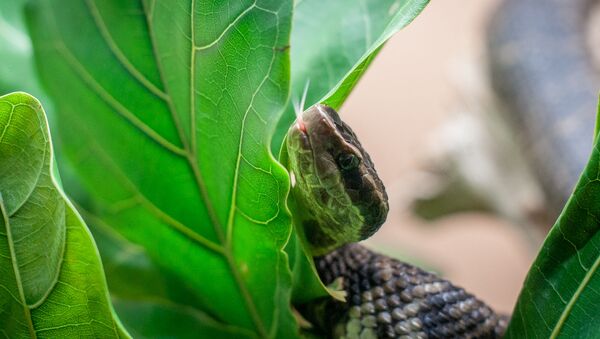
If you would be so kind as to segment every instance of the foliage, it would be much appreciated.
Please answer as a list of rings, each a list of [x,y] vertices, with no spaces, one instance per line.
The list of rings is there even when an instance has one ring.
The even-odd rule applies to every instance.
[[[15,93],[0,97],[0,288],[0,333],[9,338],[33,337],[48,338],[93,335],[100,337],[128,337],[112,310],[99,256],[93,240],[81,218],[57,186],[52,170],[54,163],[49,133],[44,113],[38,101],[27,94]]]
[[[599,336],[600,314],[597,309],[600,298],[600,229],[600,141],[596,130],[594,147],[589,161],[580,178],[570,199],[546,239],[528,274],[513,314],[506,338],[519,338],[532,336],[556,338],[560,337],[569,338],[578,337],[595,338]],[[597,116],[600,118],[600,105]]]
[[[45,1],[36,3],[31,12],[32,36],[39,54],[38,65],[47,88],[56,103],[60,135],[65,141],[61,150],[73,166],[82,185],[94,200],[88,207],[91,213],[129,240],[142,246],[157,264],[191,288],[189,299],[194,306],[235,327],[262,336],[294,336],[296,328],[286,297],[290,292],[289,274],[282,249],[289,234],[289,216],[281,212],[279,202],[286,198],[287,173],[270,155],[266,146],[268,133],[286,99],[287,51],[291,3],[276,1],[229,7],[227,2],[175,4],[171,1],[141,2],[104,1]],[[202,29],[194,22],[205,22],[208,29]],[[63,95],[65,91],[78,98],[73,100]]]
[[[200,1],[38,0],[29,7],[28,19],[40,76],[57,110],[55,117],[65,185],[93,231],[101,251],[113,303],[126,328],[136,337],[298,337],[298,325],[289,301],[310,299],[325,293],[293,231],[286,203],[289,186],[287,172],[273,156],[294,116],[290,96],[297,100],[307,86],[307,103],[325,102],[338,109],[388,38],[411,21],[425,6],[428,0],[382,0],[322,1],[314,0]],[[1,306],[0,325],[12,331],[49,328],[71,331],[63,322],[77,318],[77,333],[92,331],[105,337],[126,336],[108,300],[102,270],[88,231],[53,179],[50,146],[45,118],[37,101],[22,93],[0,98],[0,108],[12,112],[17,101],[25,103],[20,127],[33,137],[6,143],[2,136],[23,136],[0,127],[0,186],[3,227],[20,225],[15,201],[28,202],[37,197],[23,192],[47,190],[33,218],[62,209],[65,221],[44,224],[44,239],[25,249],[11,243],[9,232],[0,233],[6,240],[1,258],[18,258],[0,265],[2,283],[10,292],[0,297]],[[598,208],[600,154],[598,144],[573,195],[547,239],[528,276],[509,328],[508,337],[596,335],[598,316],[594,306],[599,299]],[[37,83],[25,50],[21,52],[0,47],[2,61],[20,66],[22,79],[0,71],[0,90],[21,86],[38,94]],[[33,274],[35,278],[19,281],[13,264],[42,250],[46,252],[46,272],[24,269],[21,274]],[[2,3],[4,21],[19,29],[19,14]],[[13,155],[16,149],[31,149],[26,158]],[[81,307],[82,292],[94,308]],[[6,123],[7,113],[0,112],[0,126]],[[59,308],[73,303],[68,315]],[[42,330],[38,336],[63,334]],[[9,311],[21,307],[26,313]]]
[[[293,337],[299,333],[290,305],[292,278],[287,254],[283,250],[292,232],[289,214],[285,206],[290,183],[287,174],[268,149],[278,121],[288,101],[290,86],[290,39],[293,5],[291,1],[243,1],[234,3],[217,1],[45,1],[34,2],[28,16],[40,75],[57,108],[57,131],[62,142],[61,151],[71,173],[65,181],[98,235],[107,263],[109,284],[124,323],[138,333],[149,335],[148,328],[135,322],[140,313],[155,317],[159,312],[174,319],[183,314],[199,321],[182,322],[181,333],[195,334],[218,330],[238,336]],[[330,20],[327,28],[332,34],[319,44],[334,43],[333,49],[316,49],[293,64],[334,70],[335,77],[316,87],[324,95],[337,86],[341,103],[380,45],[393,33],[411,21],[426,4],[426,0],[382,1],[340,3],[296,2],[296,39],[301,47],[318,26],[307,32],[300,29],[310,13],[348,16],[342,21]],[[118,277],[135,273],[154,278],[151,288],[128,289]],[[292,68],[292,77],[302,80],[306,72]],[[282,123],[279,131],[285,131],[290,123]]]

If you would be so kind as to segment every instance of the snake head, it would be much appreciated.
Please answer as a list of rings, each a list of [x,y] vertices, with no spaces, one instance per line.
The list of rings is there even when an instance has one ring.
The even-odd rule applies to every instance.
[[[288,132],[286,144],[289,158],[288,169],[292,178],[292,194],[303,211],[294,211],[295,216],[299,214],[299,218],[306,240],[311,246],[312,255],[322,255],[348,243],[360,241],[367,238],[377,231],[386,219],[389,207],[384,185],[377,174],[371,159],[349,126],[342,121],[336,111],[325,105],[318,104],[304,111]]]

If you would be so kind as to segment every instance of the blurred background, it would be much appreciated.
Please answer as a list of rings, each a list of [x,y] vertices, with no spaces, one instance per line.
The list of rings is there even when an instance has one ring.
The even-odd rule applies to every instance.
[[[416,20],[387,43],[341,110],[342,117],[351,125],[370,154],[386,186],[390,201],[388,221],[368,243],[379,251],[405,259],[436,271],[475,294],[501,312],[510,313],[528,269],[546,233],[554,222],[587,160],[592,143],[600,78],[600,8],[598,0],[462,0],[459,5],[451,1],[432,1]],[[15,0],[15,6],[0,6],[0,56],[16,67],[0,67],[0,93],[24,89],[41,98],[47,110],[52,111],[51,105],[34,81],[31,47],[17,5],[24,0]]]
[[[452,1],[432,1],[416,20],[387,43],[341,111],[371,155],[390,195],[390,213],[384,226],[368,243],[379,250],[415,261],[439,272],[478,296],[501,312],[511,312],[528,269],[546,233],[569,195],[590,152],[599,86],[597,57],[600,44],[600,28],[596,1],[535,1],[465,0],[458,6]]]

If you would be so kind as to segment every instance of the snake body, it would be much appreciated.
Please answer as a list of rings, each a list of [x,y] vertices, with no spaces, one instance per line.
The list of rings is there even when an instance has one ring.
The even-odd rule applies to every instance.
[[[388,208],[387,195],[368,154],[363,148],[351,128],[341,120],[334,109],[318,104],[306,110],[288,132],[286,144],[289,159],[287,165],[292,177],[292,195],[298,206],[294,211],[296,227],[315,258],[315,265],[322,281],[327,285],[339,281],[346,294],[346,303],[327,298],[301,306],[301,311],[325,336],[340,338],[500,338],[506,326],[506,318],[497,315],[481,301],[447,281],[413,266],[373,252],[355,243],[372,235],[386,219]]]
[[[485,304],[464,290],[433,274],[383,255],[377,254],[358,244],[352,244],[343,247],[325,256],[318,258],[316,262],[319,274],[324,283],[329,284],[342,277],[345,290],[347,294],[347,303],[331,300],[322,305],[321,319],[327,319],[326,323],[319,324],[321,329],[328,329],[328,335],[334,337],[359,338],[500,338],[507,324],[507,318],[497,315]]]

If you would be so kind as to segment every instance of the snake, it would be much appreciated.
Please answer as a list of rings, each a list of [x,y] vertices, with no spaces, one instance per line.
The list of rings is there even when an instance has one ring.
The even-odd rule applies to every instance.
[[[325,286],[341,280],[341,287],[346,294],[346,301],[339,301],[330,297],[312,301],[299,309],[323,337],[342,338],[501,338],[507,325],[507,317],[496,313],[486,304],[465,290],[434,274],[387,256],[376,253],[357,243],[375,233],[385,221],[389,208],[388,198],[383,184],[368,153],[363,148],[356,135],[333,108],[323,104],[316,104],[303,112],[288,131],[285,143],[288,155],[287,166],[292,183],[291,196],[296,202],[293,212],[305,239],[308,252],[313,256],[316,269]]]

